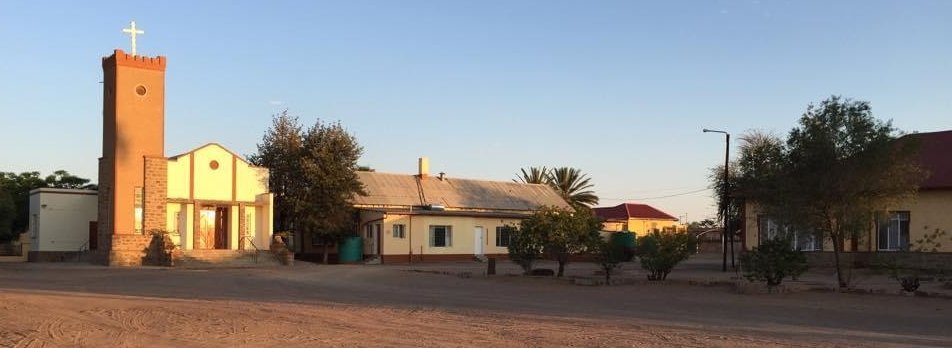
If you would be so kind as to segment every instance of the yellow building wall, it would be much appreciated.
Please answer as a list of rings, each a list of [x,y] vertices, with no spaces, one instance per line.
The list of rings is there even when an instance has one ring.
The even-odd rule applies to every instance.
[[[263,168],[254,167],[241,160],[236,160],[236,181],[237,195],[236,199],[239,201],[254,201],[258,194],[268,192],[268,184],[269,178],[267,169]]]
[[[898,204],[888,210],[895,211],[908,211],[910,215],[910,241],[914,242],[922,238],[927,234],[932,233],[937,229],[945,230],[948,234],[941,242],[940,252],[952,252],[952,203],[952,190],[921,191],[916,198]],[[746,234],[745,238],[747,247],[751,248],[759,244],[759,234],[758,217],[763,212],[755,204],[747,203],[746,208],[745,220]],[[878,231],[875,224],[871,224],[869,232],[861,237],[857,243],[857,251],[878,251]],[[825,238],[823,243],[825,251],[833,251],[832,241]],[[852,251],[851,244],[849,240],[844,243],[844,251]]]
[[[254,247],[258,248],[260,249],[259,245],[265,241],[257,241],[258,225],[256,219],[256,210],[261,208],[253,206],[246,206],[244,214],[245,222],[247,230],[246,232],[248,236],[253,239],[244,241],[246,249],[252,246],[248,244],[254,243]]]
[[[487,227],[485,232],[489,235],[485,239],[487,244],[485,247],[485,254],[508,254],[508,248],[506,247],[496,246],[497,242],[496,227],[514,226],[517,227],[521,224],[521,219],[485,219],[480,223],[484,223]]]
[[[407,255],[412,252],[413,256],[424,255],[475,255],[476,247],[476,227],[482,227],[482,254],[504,254],[509,253],[507,247],[496,247],[496,228],[508,225],[518,226],[520,219],[509,219],[476,217],[407,215],[389,214],[382,220],[376,221],[382,217],[383,213],[361,213],[361,226],[368,222],[372,224],[381,223],[381,254],[386,255]],[[430,247],[430,226],[442,225],[451,226],[451,247]],[[405,225],[405,238],[393,237],[394,226],[399,224]],[[366,234],[366,228],[362,227],[361,234],[365,241],[367,247]]]
[[[217,146],[207,146],[192,153],[195,158],[193,171],[194,175],[194,198],[204,200],[232,201],[232,162],[233,155],[229,152]],[[214,169],[213,162],[217,162],[218,167]]]
[[[745,214],[744,221],[745,229],[744,244],[748,250],[759,245],[759,235],[758,216],[762,214],[761,209],[755,204],[746,201],[744,210]]]
[[[626,223],[615,221],[607,221],[603,223],[602,231],[613,232],[629,231],[636,234],[636,237],[640,237],[645,235],[649,232],[656,229],[661,230],[675,228],[679,226],[678,222],[674,220],[648,219],[631,218]]]
[[[602,223],[602,231],[615,232],[619,232],[623,231],[627,229],[627,223],[625,222],[611,221],[607,221]]]
[[[257,195],[256,196],[255,201],[257,205],[254,210],[256,227],[255,243],[257,244],[258,249],[265,250],[269,249],[273,232],[273,225],[272,221],[274,214],[273,215],[274,203],[274,195],[270,193],[262,193]]]
[[[187,199],[190,197],[189,187],[190,181],[190,154],[179,157],[175,160],[169,160],[167,167],[167,194],[168,198]]]
[[[229,207],[229,241],[228,245],[229,249],[235,250],[239,249],[239,245],[241,241],[241,237],[239,233],[239,221],[240,217],[239,212],[239,205],[233,205]]]
[[[941,246],[938,251],[943,252],[952,252],[952,190],[935,190],[931,191],[921,191],[915,199],[897,205],[894,211],[910,211],[910,242],[914,243],[918,240],[938,229],[946,231],[947,235],[940,240]],[[872,234],[872,249],[876,251],[878,244],[878,232],[874,230]]]

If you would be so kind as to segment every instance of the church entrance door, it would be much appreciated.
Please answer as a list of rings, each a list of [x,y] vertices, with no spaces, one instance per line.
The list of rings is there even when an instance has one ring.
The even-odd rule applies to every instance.
[[[214,235],[215,235],[215,249],[228,249],[228,228],[229,216],[227,207],[216,207],[216,219]]]
[[[196,249],[228,249],[228,239],[229,211],[228,207],[205,206],[201,208],[199,230],[195,237],[195,241]]]

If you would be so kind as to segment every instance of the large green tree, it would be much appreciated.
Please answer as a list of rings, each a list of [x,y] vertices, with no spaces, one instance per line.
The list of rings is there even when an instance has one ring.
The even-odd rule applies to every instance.
[[[739,189],[745,197],[752,199],[768,213],[794,225],[812,230],[819,236],[831,241],[839,287],[848,287],[848,277],[844,274],[841,256],[845,240],[860,238],[867,233],[877,213],[887,210],[899,201],[914,196],[923,176],[915,157],[916,145],[909,141],[896,141],[900,132],[890,123],[874,118],[868,102],[852,100],[834,96],[816,105],[810,105],[800,119],[798,126],[791,130],[785,143],[771,137],[752,137],[745,143],[740,158]]]
[[[0,242],[3,242],[13,238],[13,223],[16,216],[16,208],[13,197],[3,186],[0,186]]]
[[[311,234],[312,238],[324,242],[323,262],[328,263],[328,246],[339,241],[346,235],[351,234],[355,227],[354,211],[352,207],[352,197],[366,194],[356,172],[359,167],[357,163],[362,152],[362,147],[357,143],[356,138],[347,132],[340,123],[324,123],[319,120],[306,132],[303,143],[304,147],[301,163],[301,169],[303,176],[303,199],[300,203],[301,211],[297,218],[298,228]]]
[[[584,252],[591,246],[593,240],[601,239],[599,233],[601,223],[593,214],[591,209],[568,209],[546,206],[538,209],[520,223],[519,228],[512,228],[510,244],[508,248],[511,259],[522,266],[526,273],[530,272],[534,261],[546,255],[551,259],[557,261],[559,265],[557,277],[563,276],[565,267],[569,262],[571,255]]]
[[[328,246],[353,230],[354,217],[351,200],[355,194],[365,194],[356,173],[359,168],[357,162],[362,152],[362,148],[340,123],[326,123],[319,120],[305,131],[297,119],[285,111],[273,117],[272,125],[258,145],[258,152],[249,157],[254,164],[270,168],[270,187],[276,198],[275,206],[278,217],[275,221],[275,230],[309,234],[313,239],[324,242],[323,261],[328,262]]]
[[[57,170],[52,175],[46,176],[44,180],[46,187],[69,189],[82,189],[95,190],[99,188],[96,184],[91,184],[89,179],[82,178],[71,174],[65,170]]]
[[[274,207],[275,213],[274,226],[275,230],[280,232],[292,230],[292,221],[295,211],[299,210],[298,203],[303,200],[299,197],[302,192],[300,187],[301,183],[300,163],[303,150],[303,141],[304,133],[297,117],[290,116],[286,110],[272,117],[272,125],[265,133],[261,141],[257,146],[257,153],[249,156],[249,161],[256,165],[269,168],[269,189],[275,197]]]

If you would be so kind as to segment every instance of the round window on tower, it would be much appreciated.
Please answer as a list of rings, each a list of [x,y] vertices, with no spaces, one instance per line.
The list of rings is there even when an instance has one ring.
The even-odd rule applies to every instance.
[[[135,89],[136,94],[140,96],[144,96],[147,94],[147,90],[145,86],[141,85],[137,85]]]
[[[217,170],[219,167],[219,165],[218,161],[214,160],[212,160],[209,164],[210,168],[213,170]]]

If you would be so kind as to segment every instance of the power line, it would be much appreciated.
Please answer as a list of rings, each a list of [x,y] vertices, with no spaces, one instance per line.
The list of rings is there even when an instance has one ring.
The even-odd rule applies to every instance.
[[[709,188],[705,188],[692,191],[674,194],[661,196],[640,198],[601,198],[607,200],[630,201],[628,200],[650,200],[668,198],[687,195],[712,190]]]

